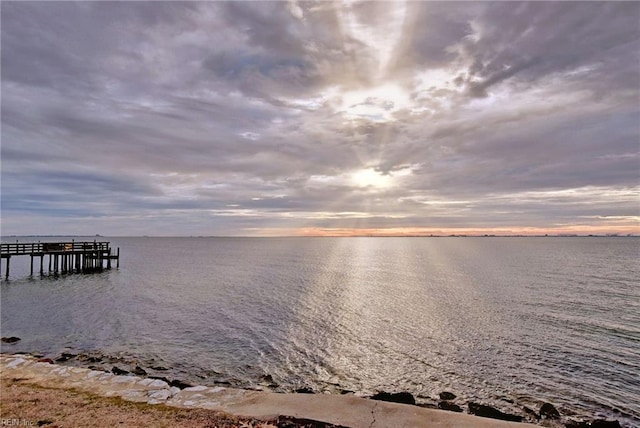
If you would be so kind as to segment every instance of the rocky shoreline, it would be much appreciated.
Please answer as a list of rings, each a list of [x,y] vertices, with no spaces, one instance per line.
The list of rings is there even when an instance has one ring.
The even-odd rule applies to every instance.
[[[418,407],[472,415],[497,420],[529,423],[552,428],[610,428],[623,427],[619,421],[599,418],[586,419],[578,418],[573,415],[564,415],[551,403],[544,403],[536,410],[526,406],[520,406],[515,413],[512,406],[511,410],[499,409],[493,406],[472,401],[462,402],[455,393],[448,391],[441,391],[438,398],[432,402],[420,402],[409,392],[379,391],[373,395],[360,397],[376,401],[414,405]],[[156,364],[142,364],[138,361],[126,358],[96,353],[79,353],[68,351],[52,356],[35,353],[29,354],[36,362],[83,368],[93,371],[112,374],[118,376],[139,376],[154,381],[166,383],[171,390],[176,391],[195,387],[192,383],[170,376],[169,368]],[[251,391],[272,391],[277,385],[267,376],[259,386],[245,389]],[[311,389],[303,387],[290,392],[301,394],[327,395],[317,393]],[[221,379],[212,383],[217,386],[237,388],[227,380]],[[14,337],[8,338],[2,337],[2,343],[15,343],[21,339]],[[354,395],[353,391],[343,391],[342,395]]]

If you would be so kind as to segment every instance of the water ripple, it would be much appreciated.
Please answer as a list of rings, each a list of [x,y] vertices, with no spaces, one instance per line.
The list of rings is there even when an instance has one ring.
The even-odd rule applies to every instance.
[[[121,269],[94,275],[74,275],[40,280],[18,279],[1,283],[2,334],[23,337],[10,351],[36,351],[53,354],[68,348],[78,351],[95,351],[170,367],[171,375],[203,384],[224,381],[243,387],[265,385],[282,392],[304,387],[336,393],[348,389],[362,395],[379,390],[407,390],[424,400],[434,400],[442,389],[455,391],[461,403],[470,400],[488,402],[505,409],[513,402],[534,407],[545,401],[554,402],[563,412],[616,418],[631,426],[640,424],[640,269],[636,263],[640,240],[619,238],[565,239],[468,238],[464,239],[356,238],[316,239],[249,239],[113,238],[112,245],[121,247]],[[11,269],[20,272],[19,258]]]

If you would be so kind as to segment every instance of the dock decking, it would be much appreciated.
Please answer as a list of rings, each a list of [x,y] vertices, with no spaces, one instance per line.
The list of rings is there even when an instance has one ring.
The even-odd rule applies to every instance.
[[[9,278],[10,261],[13,256],[30,256],[30,275],[33,276],[34,258],[40,258],[40,275],[44,275],[44,257],[49,255],[48,272],[56,274],[79,273],[86,273],[110,269],[112,260],[116,260],[116,267],[119,267],[119,247],[113,255],[110,242],[86,241],[71,241],[69,242],[54,242],[4,243],[0,244],[0,260],[6,260],[5,273],[5,279]]]

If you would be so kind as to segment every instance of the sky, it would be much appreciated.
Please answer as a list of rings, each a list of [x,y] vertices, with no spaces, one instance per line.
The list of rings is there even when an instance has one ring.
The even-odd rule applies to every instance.
[[[6,235],[74,234],[186,236],[275,236],[481,234],[640,233],[640,2],[298,2],[1,2],[1,234]]]

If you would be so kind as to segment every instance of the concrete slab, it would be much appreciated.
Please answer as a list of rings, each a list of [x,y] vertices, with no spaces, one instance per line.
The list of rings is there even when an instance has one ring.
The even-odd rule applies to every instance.
[[[27,382],[51,388],[73,388],[104,396],[117,396],[126,400],[186,408],[202,408],[221,411],[239,416],[268,419],[283,415],[314,420],[355,428],[461,428],[466,427],[489,428],[513,428],[536,427],[536,425],[516,423],[483,418],[470,415],[423,408],[416,406],[378,401],[353,396],[321,394],[286,394],[221,387],[196,386],[180,390],[162,381],[145,379],[134,376],[117,376],[82,368],[73,368],[38,362],[33,357],[22,355],[4,355],[0,356],[0,376],[23,379]]]

